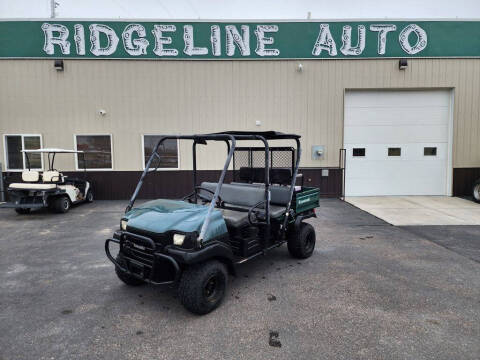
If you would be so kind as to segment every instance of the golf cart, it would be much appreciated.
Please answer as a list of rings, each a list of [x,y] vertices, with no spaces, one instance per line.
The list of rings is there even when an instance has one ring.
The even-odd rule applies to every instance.
[[[61,153],[75,154],[79,153],[85,155],[83,151],[68,150],[52,148],[44,148],[46,149],[26,150],[22,150],[26,156],[26,161],[28,169],[22,172],[22,182],[10,184],[7,189],[10,202],[1,204],[0,208],[14,208],[18,214],[27,214],[33,209],[48,207],[49,209],[59,213],[66,213],[70,208],[71,204],[83,202],[93,202],[93,191],[90,183],[84,179],[72,178],[64,175],[54,168],[55,155]],[[41,154],[39,155],[48,154],[48,170],[41,172],[30,169],[29,154]]]
[[[300,136],[269,131],[265,132],[230,132],[196,135],[162,136],[156,145],[120,222],[120,229],[105,242],[106,255],[114,263],[117,276],[127,285],[136,286],[146,283],[157,284],[167,284],[178,283],[179,297],[182,304],[190,311],[197,314],[206,314],[219,306],[225,294],[228,274],[234,274],[237,266],[287,242],[290,254],[295,258],[304,259],[312,255],[315,245],[315,232],[313,226],[303,221],[316,216],[314,210],[319,204],[319,189],[296,184],[302,178],[298,173],[300,158]],[[193,191],[180,200],[158,199],[133,207],[146,176],[156,169],[154,163],[159,163],[160,155],[158,150],[166,139],[193,140]],[[227,157],[218,182],[197,182],[196,149],[198,145],[205,145],[211,141],[226,143]],[[293,141],[296,147],[270,147],[273,140]],[[237,141],[261,142],[261,147],[237,147]],[[233,182],[225,183],[226,175],[233,158]],[[114,255],[110,250],[110,243],[118,243],[118,254]]]

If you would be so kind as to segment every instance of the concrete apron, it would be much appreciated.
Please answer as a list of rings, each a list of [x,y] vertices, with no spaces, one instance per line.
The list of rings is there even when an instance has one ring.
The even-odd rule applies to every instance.
[[[345,201],[395,226],[441,225],[480,225],[480,205],[470,201],[456,197],[440,196],[374,196],[370,197],[347,197]]]

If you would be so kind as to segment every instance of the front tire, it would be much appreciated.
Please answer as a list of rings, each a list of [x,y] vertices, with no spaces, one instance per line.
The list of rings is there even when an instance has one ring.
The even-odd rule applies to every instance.
[[[61,196],[59,197],[54,199],[52,203],[52,208],[55,212],[60,213],[65,213],[69,211],[71,203],[70,202],[69,198],[66,196]]]
[[[480,203],[480,179],[476,181],[472,189],[472,193],[474,201],[478,203]]]
[[[145,282],[140,279],[136,278],[121,270],[116,266],[115,267],[115,271],[118,278],[127,285],[132,286],[139,286],[145,284]],[[116,260],[120,265],[125,266],[125,263],[123,259],[119,256],[118,257],[117,255]]]
[[[21,215],[28,214],[30,213],[31,209],[29,208],[15,208],[16,213]]]
[[[312,225],[307,223],[301,222],[298,230],[293,232],[289,238],[287,243],[289,252],[292,257],[300,259],[306,259],[312,255],[315,247],[316,240],[316,236],[315,231]]]
[[[218,307],[221,303],[225,295],[228,278],[228,273],[225,265],[218,261],[210,261],[205,263],[199,264],[188,268],[183,272],[178,291],[180,300],[182,304],[186,309],[195,314],[202,315],[209,313]]]

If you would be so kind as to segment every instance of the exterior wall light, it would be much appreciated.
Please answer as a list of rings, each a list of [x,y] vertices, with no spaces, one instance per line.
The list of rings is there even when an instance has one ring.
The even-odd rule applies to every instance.
[[[303,66],[302,63],[298,63],[297,67],[297,71],[300,72],[304,71],[303,70]]]
[[[408,64],[407,59],[400,59],[399,62],[399,70],[405,70],[408,66]]]
[[[64,71],[64,63],[62,59],[56,59],[58,60],[54,60],[54,68],[58,71]]]

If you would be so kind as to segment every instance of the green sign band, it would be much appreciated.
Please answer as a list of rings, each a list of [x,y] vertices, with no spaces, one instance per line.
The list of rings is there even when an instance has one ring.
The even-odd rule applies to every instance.
[[[397,21],[311,22],[234,22],[167,22],[81,21],[66,21],[49,19],[44,21],[0,21],[0,58],[106,58],[129,59],[301,59],[328,58],[377,58],[400,57],[480,57],[480,21]]]

